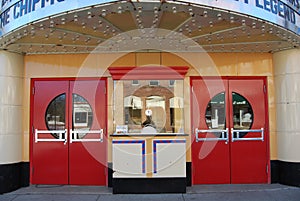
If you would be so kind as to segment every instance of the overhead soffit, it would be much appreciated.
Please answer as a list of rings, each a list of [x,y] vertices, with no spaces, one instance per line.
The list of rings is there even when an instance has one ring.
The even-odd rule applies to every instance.
[[[299,47],[299,36],[280,27],[263,21],[259,19],[252,18],[227,11],[213,9],[213,8],[194,6],[178,3],[161,3],[155,2],[151,3],[129,2],[117,2],[113,5],[95,6],[76,11],[65,13],[59,16],[53,16],[28,25],[5,36],[0,39],[0,48],[8,51],[26,54],[74,53],[87,53],[95,50],[107,52],[122,51],[140,51],[147,50],[147,46],[144,41],[160,41],[156,48],[152,45],[148,49],[156,49],[161,52],[161,46],[167,45],[166,51],[193,51],[196,49],[191,47],[199,46],[208,52],[274,52]],[[181,42],[190,39],[192,42],[186,44]],[[133,48],[127,49],[129,43]],[[145,30],[147,30],[150,34],[145,34]],[[143,43],[143,45],[138,45],[138,43]]]

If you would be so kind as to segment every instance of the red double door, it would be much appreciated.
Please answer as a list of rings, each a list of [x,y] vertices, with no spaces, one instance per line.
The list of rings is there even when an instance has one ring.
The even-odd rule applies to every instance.
[[[193,135],[192,150],[193,184],[218,184],[241,183],[267,183],[269,176],[269,166],[267,120],[266,95],[265,79],[261,78],[242,79],[224,78],[209,78],[191,77],[192,95],[192,121]]]
[[[106,93],[105,95],[106,80],[32,80],[32,97],[31,104],[32,108],[31,117],[32,128],[31,147],[31,184],[57,184],[92,185],[106,185],[106,164],[107,146],[105,134],[106,122]]]

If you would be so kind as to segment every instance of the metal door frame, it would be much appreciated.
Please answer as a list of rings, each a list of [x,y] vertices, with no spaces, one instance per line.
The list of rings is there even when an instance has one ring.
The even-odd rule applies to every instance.
[[[98,80],[105,81],[105,87],[107,90],[107,78],[103,77],[100,78],[96,77],[84,77],[80,78],[72,77],[64,77],[60,78],[31,78],[30,83],[30,109],[29,130],[29,153],[30,161],[29,159],[30,167],[29,177],[30,179],[30,183],[32,183],[33,171],[34,171],[33,162],[33,144],[36,140],[36,130],[34,127],[33,122],[34,116],[34,96],[35,92],[34,87],[34,83],[40,81],[70,81],[68,82],[75,81],[87,81]],[[107,118],[108,113],[107,108],[107,101],[108,103],[107,96],[107,91],[105,94],[105,126],[106,130],[101,131],[102,140],[104,138],[108,139],[107,138],[108,123]],[[105,158],[106,164],[106,174],[108,171],[108,163],[107,165],[108,159],[108,153],[106,153],[106,159]],[[108,184],[108,178],[106,175],[105,180],[106,187]],[[66,143],[73,143],[69,141],[70,139],[70,135],[67,135],[67,138],[68,142]],[[108,147],[106,143],[106,152]],[[67,129],[66,132],[70,132]]]
[[[191,123],[191,145],[197,141],[210,141],[210,139],[199,139],[198,134],[202,132],[202,130],[194,127],[193,122],[193,113],[194,111],[192,102],[193,98],[193,89],[193,80],[217,79],[222,80],[228,80],[228,92],[229,90],[229,81],[232,80],[244,80],[246,81],[251,80],[255,80],[259,79],[263,81],[264,85],[264,93],[265,101],[264,99],[265,115],[265,128],[257,129],[253,130],[253,132],[260,132],[262,133],[262,137],[255,139],[251,139],[253,140],[257,140],[266,141],[267,151],[267,164],[268,162],[267,169],[267,183],[271,183],[270,162],[270,153],[269,130],[269,115],[268,96],[267,81],[267,77],[265,76],[210,76],[191,76],[190,79],[190,103],[191,103],[190,107],[191,115],[190,113]],[[231,129],[231,125],[228,121],[230,129],[228,131],[226,130],[222,130],[222,132],[229,132],[228,133],[227,138],[226,138],[222,135],[221,141],[222,140],[229,143],[229,144],[236,140],[232,138],[232,136],[234,132],[238,132],[238,130],[233,130]],[[229,106],[228,104],[224,107],[226,107],[226,116],[229,116]],[[194,184],[193,181],[195,176],[193,172],[191,176],[192,178],[192,184]],[[228,97],[232,94],[228,94],[225,96],[225,100],[226,100],[230,99]],[[192,156],[193,154],[192,148],[191,151]],[[192,166],[192,173],[193,171],[193,165]],[[210,130],[211,133],[214,130]],[[191,156],[191,160],[194,158]],[[192,163],[193,164],[193,160]]]

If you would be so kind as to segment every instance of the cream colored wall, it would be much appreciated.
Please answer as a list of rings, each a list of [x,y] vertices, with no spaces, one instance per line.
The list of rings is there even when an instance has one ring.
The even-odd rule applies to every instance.
[[[300,60],[300,49],[295,49],[293,50],[289,50],[276,53],[273,55],[275,74],[276,96],[277,104],[276,102],[277,118],[277,123],[278,141],[281,143],[278,143],[278,159],[282,161],[291,162],[300,162],[300,148],[299,144],[300,140],[300,126],[299,122],[300,116],[300,70],[299,66]]]
[[[277,159],[277,139],[275,129],[275,112],[274,89],[274,80],[272,62],[272,54],[264,53],[215,53],[207,55],[206,53],[180,53],[176,54],[151,52],[151,53],[110,54],[96,55],[34,55],[25,57],[25,70],[24,111],[23,119],[24,131],[24,151],[23,160],[29,161],[29,138],[28,134],[29,128],[29,118],[30,78],[45,77],[85,77],[108,76],[108,132],[112,134],[113,128],[113,101],[112,97],[113,83],[106,69],[109,66],[117,66],[121,67],[130,66],[145,66],[154,65],[177,66],[188,66],[192,68],[188,73],[184,81],[185,110],[185,132],[191,133],[190,126],[190,97],[189,76],[195,75],[210,76],[222,75],[223,76],[268,76],[268,86],[270,138],[271,159]],[[191,161],[190,142],[190,138],[187,138],[188,153],[187,154],[187,161]],[[109,161],[111,161],[111,153],[109,153]]]
[[[0,102],[0,164],[7,164],[21,162],[23,158],[22,157],[22,153],[23,137],[22,116],[23,110],[22,106],[23,78],[23,69],[24,63],[22,55],[11,53],[4,51],[0,51],[0,95],[1,93]]]

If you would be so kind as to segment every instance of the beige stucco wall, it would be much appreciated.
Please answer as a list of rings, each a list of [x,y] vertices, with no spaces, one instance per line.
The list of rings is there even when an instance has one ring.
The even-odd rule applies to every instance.
[[[187,66],[191,67],[185,79],[185,88],[184,92],[185,100],[185,132],[190,133],[190,99],[189,76],[193,75],[212,76],[267,76],[268,84],[269,117],[270,131],[270,141],[271,159],[277,159],[277,139],[275,130],[275,109],[274,82],[272,58],[272,54],[266,53],[214,53],[210,54],[202,53],[181,53],[176,54],[153,52],[121,54],[103,54],[99,55],[95,54],[85,55],[86,54],[72,55],[33,55],[25,56],[25,72],[23,108],[24,108],[23,122],[24,128],[24,142],[23,161],[29,161],[29,136],[30,92],[30,79],[42,77],[87,77],[108,76],[108,132],[112,133],[113,128],[112,125],[112,111],[113,107],[112,96],[112,91],[113,83],[108,72],[105,70],[110,66],[117,66],[121,67],[128,66],[147,66],[151,65],[180,66]],[[187,160],[190,161],[190,149],[188,149]],[[111,153],[109,153],[109,161],[111,158]]]

